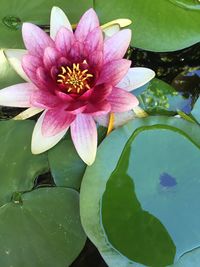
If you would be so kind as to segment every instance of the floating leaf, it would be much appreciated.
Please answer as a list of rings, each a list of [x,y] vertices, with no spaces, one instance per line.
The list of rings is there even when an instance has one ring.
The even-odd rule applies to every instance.
[[[130,18],[133,22],[131,28],[133,31],[132,45],[135,47],[158,52],[159,51],[172,51],[181,49],[192,45],[200,41],[200,34],[199,30],[200,26],[200,17],[199,2],[197,6],[195,0],[187,0],[190,4],[190,8],[180,7],[180,3],[186,2],[186,0],[173,0],[173,3],[169,0],[162,1],[158,0],[147,0],[143,1],[139,0],[127,0],[123,1],[113,0],[108,1],[104,0],[96,0],[94,6],[100,15],[103,23],[118,18]],[[176,5],[178,1],[179,5]]]
[[[199,124],[200,122],[200,97],[199,97],[194,106],[192,111],[191,112],[192,116],[198,121]]]
[[[26,266],[33,267],[37,266],[46,267],[56,267],[54,266],[66,267],[70,265],[78,255],[83,248],[86,238],[80,223],[79,208],[79,196],[77,192],[71,189],[61,188],[41,188],[30,192],[19,195],[17,199],[13,199],[13,202],[9,202],[0,207],[0,265],[6,267],[19,267]]]
[[[180,119],[154,116],[143,119],[138,119],[115,131],[100,145],[96,161],[92,167],[86,169],[81,188],[81,215],[84,228],[88,236],[97,247],[109,266],[132,267],[152,266],[159,267],[163,266],[178,267],[189,266],[198,267],[200,258],[200,248],[199,228],[200,218],[198,212],[199,195],[200,151],[200,127],[196,124]]]
[[[46,154],[37,155],[33,155],[30,148],[32,131],[33,131],[34,123],[33,121],[0,121],[0,145],[1,149],[0,162],[0,204],[1,206],[11,200],[12,196],[15,192],[27,191],[32,189],[34,185],[34,180],[38,175],[48,171],[48,162]]]
[[[49,160],[50,168],[52,175],[57,186],[63,186],[73,188],[79,190],[82,178],[85,171],[86,166],[77,153],[73,144],[70,138],[69,138],[62,141],[61,142],[48,152],[48,156]]]

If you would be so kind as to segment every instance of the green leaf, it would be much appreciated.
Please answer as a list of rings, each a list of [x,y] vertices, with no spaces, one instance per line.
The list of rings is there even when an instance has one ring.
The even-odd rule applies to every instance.
[[[199,124],[200,122],[200,97],[199,97],[194,106],[191,112],[192,116],[198,121]]]
[[[95,164],[86,169],[81,188],[81,216],[84,229],[88,236],[97,247],[109,266],[129,267],[156,266],[184,267],[188,266],[199,267],[200,249],[193,250],[194,247],[200,247],[199,228],[199,214],[195,211],[198,209],[199,197],[198,189],[200,168],[200,127],[196,124],[180,119],[154,116],[143,119],[138,119],[115,131],[100,145]]]
[[[14,192],[23,191],[27,191],[32,189],[34,185],[34,181],[37,176],[49,170],[46,154],[36,155],[38,156],[32,154],[30,149],[32,130],[33,132],[34,122],[30,121],[0,121],[0,146],[1,150],[0,161],[0,175],[1,173],[0,182],[0,204],[1,206],[6,203],[9,202]]]
[[[17,201],[10,202],[0,207],[0,265],[6,267],[20,267],[24,266],[35,267],[53,267],[57,266],[62,267],[66,267],[70,265],[79,254],[84,245],[86,238],[80,223],[79,206],[79,196],[77,192],[71,189],[61,188],[42,188],[20,195],[21,200],[20,203]]]
[[[70,138],[69,138],[62,141],[52,149],[48,152],[48,156],[50,168],[52,175],[57,186],[61,186],[73,188],[79,190],[82,178],[85,171],[86,165],[81,159],[77,153],[73,144]]]
[[[95,3],[95,8],[100,15],[102,23],[119,18],[128,18],[133,21],[131,28],[133,31],[132,46],[152,51],[172,51],[182,49],[192,45],[200,41],[200,17],[199,2],[197,6],[195,0],[187,0],[190,4],[190,8],[177,5],[177,2],[186,2],[183,0],[173,1],[167,0],[163,1],[157,0],[147,0],[143,1],[139,0],[126,0],[122,1],[114,0],[106,1],[108,0],[97,0]]]
[[[0,36],[2,36],[0,43],[0,48],[22,48],[23,44],[21,34],[21,26],[23,22],[31,22],[38,25],[48,26],[50,17],[51,8],[54,6],[58,6],[64,10],[69,18],[71,23],[77,23],[80,17],[87,9],[93,5],[93,0],[77,0],[73,1],[67,0],[51,0],[47,1],[45,0],[41,0],[29,1],[27,4],[27,0],[13,0],[9,1],[5,0],[1,0],[0,19]]]

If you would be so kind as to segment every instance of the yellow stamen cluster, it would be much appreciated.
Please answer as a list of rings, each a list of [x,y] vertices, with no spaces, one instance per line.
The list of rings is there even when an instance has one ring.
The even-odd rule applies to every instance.
[[[63,85],[66,86],[67,92],[70,93],[79,93],[83,90],[87,90],[91,88],[89,84],[88,83],[88,79],[92,78],[93,76],[92,74],[88,73],[88,69],[82,70],[80,69],[80,65],[79,63],[75,64],[75,62],[71,68],[67,66],[67,67],[62,66],[61,69],[61,74],[58,74],[58,78],[57,81],[58,83]]]

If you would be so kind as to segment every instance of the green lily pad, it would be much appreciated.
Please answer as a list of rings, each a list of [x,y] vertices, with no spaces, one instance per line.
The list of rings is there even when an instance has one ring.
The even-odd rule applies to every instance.
[[[10,201],[14,193],[20,191],[27,191],[32,189],[34,185],[34,181],[37,176],[48,171],[49,168],[46,154],[37,155],[33,155],[30,148],[32,131],[33,131],[34,123],[33,121],[0,121],[0,146],[1,150],[0,161],[0,206],[1,206]]]
[[[134,23],[130,26],[133,31],[132,45],[146,50],[155,51],[172,51],[182,49],[192,45],[200,41],[200,34],[199,30],[200,26],[200,17],[199,2],[195,0],[167,0],[163,1],[157,0],[147,0],[143,1],[139,0],[127,0],[123,1],[113,0],[108,1],[104,0],[96,0],[94,6],[99,14],[103,23],[115,19],[124,17],[131,19]],[[191,7],[186,8],[185,4]],[[179,4],[183,2],[183,6]]]
[[[199,125],[181,119],[162,117],[149,117],[145,119],[138,119],[115,131],[100,145],[96,161],[92,167],[86,169],[81,188],[81,217],[84,230],[97,247],[109,266],[130,267],[142,267],[147,266],[162,267],[167,266],[174,267],[199,266],[200,256],[200,246],[199,229],[200,219],[198,211],[199,196],[200,150],[200,129]]]
[[[53,267],[57,266],[62,267],[66,267],[70,265],[79,254],[84,245],[86,238],[80,223],[79,206],[79,195],[75,190],[64,188],[42,188],[20,195],[20,201],[9,202],[0,207],[0,265],[6,267],[19,267],[26,266],[33,267],[37,266],[42,267]]]
[[[200,97],[199,97],[196,102],[191,112],[192,116],[196,119],[199,124],[200,122]]]
[[[28,4],[26,0],[10,0],[12,1],[1,0],[0,19],[0,34],[2,37],[0,41],[0,48],[22,48],[23,44],[21,34],[21,26],[23,22],[31,22],[41,26],[45,26],[49,27],[50,14],[52,6],[58,6],[64,10],[72,23],[77,23],[80,17],[87,9],[93,5],[93,0],[83,0],[76,1],[64,0],[51,0],[47,1],[45,0],[41,0],[29,1]]]
[[[73,144],[70,138],[66,138],[68,139],[63,140],[48,152],[48,156],[51,173],[57,186],[61,186],[73,188],[79,190],[83,175],[85,171],[86,165],[81,159],[77,153]]]

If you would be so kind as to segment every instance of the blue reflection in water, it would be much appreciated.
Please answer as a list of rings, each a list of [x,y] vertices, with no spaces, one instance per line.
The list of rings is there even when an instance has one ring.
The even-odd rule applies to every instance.
[[[159,178],[160,180],[160,185],[164,186],[162,187],[168,187],[166,188],[170,187],[173,187],[177,185],[176,179],[167,173],[165,172],[161,174]]]

